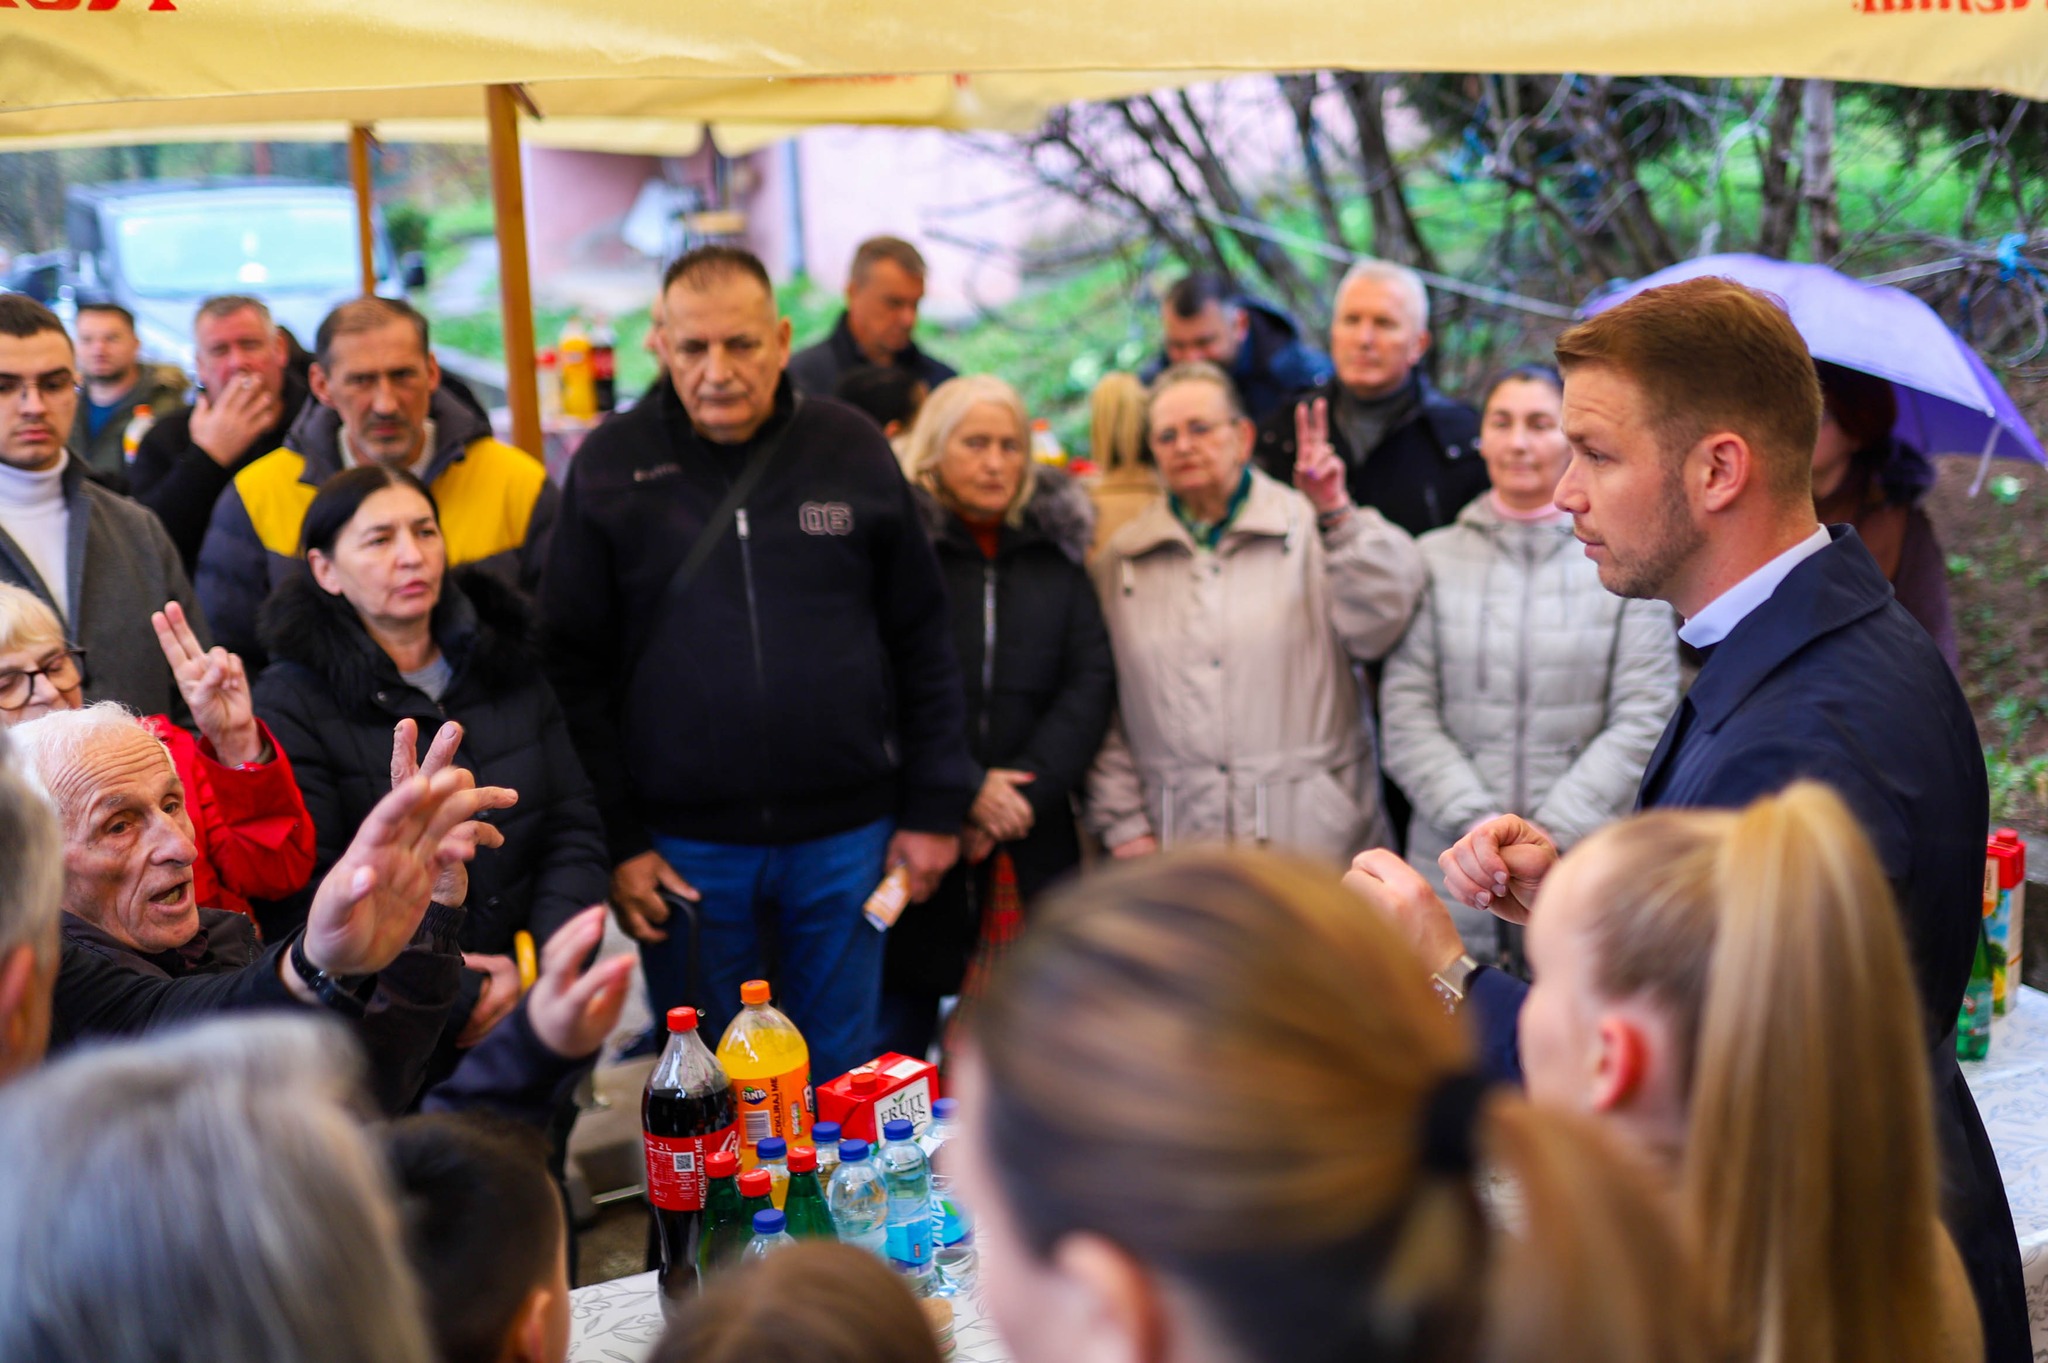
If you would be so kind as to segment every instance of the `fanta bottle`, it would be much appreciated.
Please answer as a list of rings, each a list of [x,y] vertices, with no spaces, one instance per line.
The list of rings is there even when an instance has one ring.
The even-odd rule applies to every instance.
[[[779,1136],[788,1144],[809,1143],[812,1109],[808,1046],[790,1019],[769,1004],[769,983],[754,979],[741,985],[743,1008],[728,1027],[718,1047],[718,1057],[729,1078],[739,1115],[742,1167],[751,1170],[760,1162],[756,1150],[762,1140]]]

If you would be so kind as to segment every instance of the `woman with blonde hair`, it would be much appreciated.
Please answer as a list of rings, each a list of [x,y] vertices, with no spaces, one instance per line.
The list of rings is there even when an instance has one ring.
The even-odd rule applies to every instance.
[[[943,382],[927,399],[908,437],[913,493],[947,585],[949,620],[965,691],[966,741],[983,775],[962,836],[962,856],[929,900],[908,907],[886,939],[882,1012],[885,1048],[921,1056],[931,1047],[942,997],[959,992],[978,946],[994,952],[1013,935],[1038,892],[1079,864],[1080,850],[1072,799],[1100,746],[1113,702],[1115,681],[1110,649],[1091,582],[1081,565],[1088,541],[1088,506],[1062,472],[1034,468],[1028,415],[1015,389],[991,375],[973,375]]]
[[[1096,510],[1096,530],[1091,556],[1102,548],[1117,531],[1162,494],[1146,441],[1146,392],[1144,384],[1133,374],[1119,371],[1105,375],[1095,386],[1090,399],[1090,457],[1099,472],[1088,491]]]
[[[1960,1258],[1938,1218],[1938,1167],[1921,1017],[1890,888],[1868,839],[1841,798],[1822,784],[1802,781],[1737,811],[1651,811],[1609,826],[1581,842],[1543,882],[1526,940],[1536,979],[1521,1013],[1520,1058],[1533,1102],[1596,1114],[1667,1168],[1699,1237],[1707,1299],[1735,1356],[1758,1363],[1962,1363],[1983,1358],[1978,1318]],[[1368,852],[1346,883],[1401,916],[1442,911],[1413,869]]]
[[[1222,1358],[1251,1363],[1623,1363],[1713,1359],[1675,1223],[1643,1172],[1582,1123],[1481,1083],[1468,1033],[1433,999],[1418,962],[1390,928],[1312,866],[1263,854],[1206,848],[1136,864],[1080,883],[1047,906],[980,999],[955,1078],[967,1116],[955,1175],[977,1214],[984,1303],[1019,1363],[1181,1363]],[[1486,1213],[1479,1190],[1493,1171],[1506,1175],[1519,1202],[1511,1233]]]

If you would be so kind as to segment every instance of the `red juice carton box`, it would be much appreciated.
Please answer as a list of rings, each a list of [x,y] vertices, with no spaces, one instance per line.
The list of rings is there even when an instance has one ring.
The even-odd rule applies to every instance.
[[[2002,1017],[2013,1010],[2018,1001],[2024,955],[2024,920],[2026,843],[2013,829],[1999,828],[1987,841],[1987,860],[1995,866],[1996,898],[1986,916],[1985,929],[1990,952],[1993,978],[1993,1015]],[[1987,899],[1992,888],[1987,875]]]
[[[901,1118],[912,1122],[915,1134],[922,1134],[932,1121],[932,1105],[941,1094],[936,1066],[891,1051],[816,1088],[817,1120],[840,1124],[842,1138],[878,1141],[884,1123]]]

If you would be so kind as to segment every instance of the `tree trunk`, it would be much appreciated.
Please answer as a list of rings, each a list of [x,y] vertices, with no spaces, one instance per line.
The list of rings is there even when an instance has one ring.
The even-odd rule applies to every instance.
[[[1249,221],[1256,217],[1228,172],[1186,90],[1177,91],[1177,101],[1193,140],[1182,139],[1166,112],[1155,99],[1147,98],[1161,127],[1172,135],[1183,153],[1193,162],[1214,205],[1225,217]],[[1232,232],[1239,243],[1297,316],[1314,315],[1318,298],[1292,258],[1280,244],[1255,232],[1233,227]]]
[[[1280,90],[1292,113],[1301,150],[1305,172],[1325,238],[1332,246],[1348,252],[1353,249],[1345,236],[1319,143],[1321,134],[1312,104],[1320,90],[1320,74],[1275,77]]]
[[[1805,128],[1801,172],[1800,196],[1805,208],[1814,260],[1833,261],[1841,249],[1841,231],[1832,158],[1835,120],[1835,94],[1833,81],[1807,80],[1803,86],[1801,103]]]
[[[1376,73],[1351,73],[1344,86],[1357,130],[1360,169],[1373,224],[1373,253],[1379,257],[1431,271],[1437,270],[1434,255],[1423,238],[1405,198],[1402,179],[1385,132],[1384,103],[1390,77]]]
[[[1764,255],[1784,260],[1789,254],[1796,231],[1799,211],[1798,183],[1794,170],[1794,146],[1804,82],[1790,79],[1778,81],[1765,138],[1760,154],[1760,205],[1757,250]]]

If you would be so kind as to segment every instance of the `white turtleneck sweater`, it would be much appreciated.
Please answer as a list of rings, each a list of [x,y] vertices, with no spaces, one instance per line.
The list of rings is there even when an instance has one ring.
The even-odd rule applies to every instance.
[[[34,473],[0,463],[0,526],[28,558],[50,592],[59,613],[68,626],[70,622],[67,564],[68,512],[61,480],[70,458],[68,452],[50,469]]]

